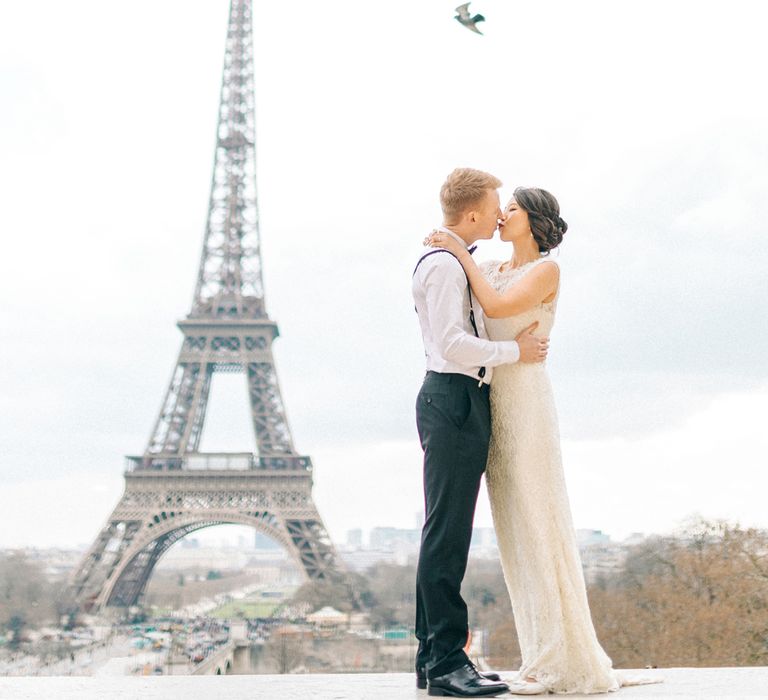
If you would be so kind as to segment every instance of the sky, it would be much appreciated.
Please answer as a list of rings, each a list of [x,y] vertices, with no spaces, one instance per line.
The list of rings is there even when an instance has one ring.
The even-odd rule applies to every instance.
[[[282,332],[273,349],[296,448],[314,459],[314,498],[334,540],[343,543],[350,528],[416,527],[422,515],[421,460],[412,408],[424,369],[421,341],[410,295],[410,275],[425,233],[440,221],[438,190],[446,175],[456,166],[478,167],[501,177],[503,202],[517,185],[541,186],[556,194],[569,227],[557,259],[562,268],[560,303],[548,362],[558,407],[566,475],[575,527],[602,529],[618,539],[634,532],[669,532],[694,513],[768,528],[765,417],[768,413],[768,257],[762,206],[768,185],[768,99],[762,86],[768,54],[763,35],[767,11],[759,2],[606,2],[475,0],[470,8],[486,16],[481,37],[455,23],[452,2],[433,0],[399,6],[285,0],[279,5],[254,2],[258,190],[267,310]],[[205,226],[228,7],[227,1],[41,2],[0,4],[0,236],[0,546],[88,546],[121,496],[125,456],[143,453],[176,359],[182,336],[175,323],[189,312]],[[252,450],[244,376],[215,375],[201,450]],[[480,245],[478,259],[507,259],[512,251],[497,239]],[[486,497],[482,494],[475,524],[492,525]]]

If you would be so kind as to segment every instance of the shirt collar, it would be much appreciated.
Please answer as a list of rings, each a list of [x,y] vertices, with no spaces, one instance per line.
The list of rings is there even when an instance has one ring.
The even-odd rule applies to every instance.
[[[466,249],[470,248],[469,247],[465,240],[457,234],[449,229],[442,226],[438,226],[436,230],[440,232],[445,233],[449,235],[458,242]]]

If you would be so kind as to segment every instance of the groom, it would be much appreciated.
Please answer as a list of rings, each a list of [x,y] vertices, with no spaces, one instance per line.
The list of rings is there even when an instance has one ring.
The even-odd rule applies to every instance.
[[[467,608],[460,591],[467,564],[475,508],[481,477],[485,469],[490,435],[489,384],[494,366],[517,362],[539,362],[546,358],[548,340],[531,335],[536,323],[512,341],[488,341],[479,307],[474,303],[463,268],[455,257],[444,250],[431,248],[420,257],[413,276],[412,291],[425,345],[427,372],[416,403],[417,426],[424,455],[425,522],[423,527],[416,585],[416,633],[419,643],[416,659],[417,685],[435,696],[474,697],[494,696],[509,690],[496,673],[480,674],[463,651],[468,639]],[[502,183],[489,173],[463,167],[450,173],[439,194],[444,218],[441,230],[467,246],[481,239],[492,239],[501,215],[498,190]]]

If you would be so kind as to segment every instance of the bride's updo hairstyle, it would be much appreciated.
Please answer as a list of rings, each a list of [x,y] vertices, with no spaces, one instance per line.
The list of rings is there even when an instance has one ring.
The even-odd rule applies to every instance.
[[[560,244],[568,227],[567,223],[561,218],[559,204],[554,196],[544,189],[519,187],[514,192],[513,197],[520,208],[527,212],[531,231],[541,254],[546,255]]]

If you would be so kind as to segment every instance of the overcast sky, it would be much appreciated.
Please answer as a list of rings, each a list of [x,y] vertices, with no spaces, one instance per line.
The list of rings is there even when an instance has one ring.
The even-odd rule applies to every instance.
[[[518,185],[544,186],[557,196],[569,228],[561,249],[562,289],[549,363],[559,410],[566,473],[576,527],[600,528],[618,538],[635,531],[664,532],[695,512],[767,527],[768,303],[765,201],[768,184],[765,12],[760,2],[474,0],[471,9],[487,16],[480,37],[453,21],[455,1],[431,0],[394,6],[342,0],[334,2],[255,3],[258,184],[267,308],[282,332],[273,349],[296,445],[315,463],[315,500],[336,541],[352,527],[416,526],[421,510],[421,458],[412,409],[424,367],[421,341],[410,295],[410,275],[425,232],[440,220],[438,189],[456,165],[488,169],[503,179],[502,200]],[[89,545],[121,496],[123,455],[143,453],[183,337],[174,324],[189,312],[205,226],[228,1],[0,2],[0,330],[0,546]],[[202,450],[252,449],[244,377],[215,375]],[[508,257],[512,252],[497,240],[480,246],[479,259]],[[492,524],[484,495],[475,523]]]

